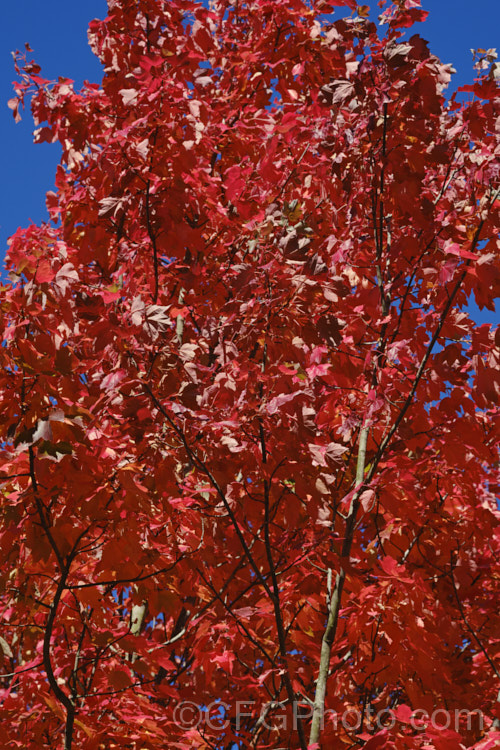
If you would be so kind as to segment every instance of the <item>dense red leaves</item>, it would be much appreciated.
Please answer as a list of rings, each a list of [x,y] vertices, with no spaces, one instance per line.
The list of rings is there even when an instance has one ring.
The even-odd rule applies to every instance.
[[[108,17],[90,24],[89,43],[104,65],[103,82],[76,92],[70,80],[47,83],[35,64],[20,60],[13,111],[30,95],[38,141],[58,140],[64,149],[55,192],[46,196],[51,223],[18,231],[11,239],[7,261],[13,283],[3,289],[0,402],[2,465],[0,638],[2,747],[155,748],[306,747],[331,587],[339,570],[346,574],[333,646],[320,747],[488,749],[498,741],[499,644],[500,516],[497,508],[500,371],[497,333],[473,322],[463,308],[470,297],[492,310],[499,286],[499,95],[493,71],[481,70],[470,103],[442,97],[452,71],[429,52],[423,39],[400,32],[424,16],[418,2],[403,0],[387,8],[383,39],[364,8],[349,2],[212,2],[209,7],[186,0],[110,0]],[[362,430],[369,431],[362,486],[355,485]],[[329,14],[337,4],[353,8],[353,16],[332,22]],[[191,714],[178,713],[182,701],[192,701]],[[355,503],[355,527],[345,520]]]

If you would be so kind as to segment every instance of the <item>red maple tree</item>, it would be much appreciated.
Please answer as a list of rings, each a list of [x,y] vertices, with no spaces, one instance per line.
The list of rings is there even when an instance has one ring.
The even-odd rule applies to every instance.
[[[7,260],[12,282],[2,290],[1,452],[0,737],[2,747],[43,748],[325,748],[485,750],[499,745],[500,702],[500,514],[497,507],[500,362],[498,333],[470,319],[467,300],[493,311],[500,278],[499,228],[500,124],[498,73],[491,50],[480,53],[475,82],[447,100],[443,93],[452,73],[409,28],[426,15],[416,0],[383,5],[380,29],[353,0],[169,0],[110,0],[108,17],[90,24],[89,42],[104,66],[103,82],[75,91],[71,80],[46,81],[35,63],[19,55],[14,112],[30,97],[38,141],[59,141],[63,149],[54,192],[46,195],[50,222],[20,230],[11,238]],[[353,14],[336,20],[337,5],[349,6]]]

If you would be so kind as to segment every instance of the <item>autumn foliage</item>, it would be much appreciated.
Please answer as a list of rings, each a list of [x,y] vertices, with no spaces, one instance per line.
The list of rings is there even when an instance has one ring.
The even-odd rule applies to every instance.
[[[439,61],[411,26],[426,15],[416,0],[383,5],[380,27],[354,1],[292,0],[110,0],[108,17],[90,24],[89,43],[104,66],[103,81],[75,91],[71,80],[46,81],[36,63],[19,54],[14,115],[30,99],[37,140],[62,144],[55,191],[46,195],[50,222],[16,231],[6,257],[11,279],[1,297],[0,467],[0,747],[50,749],[267,748],[489,750],[500,743],[500,513],[497,508],[500,370],[499,333],[470,319],[468,300],[492,311],[499,288],[500,130],[498,71],[492,50],[478,54],[474,83],[445,99],[453,68]],[[463,712],[458,722],[413,720],[437,712]],[[178,711],[189,700],[195,721]]]

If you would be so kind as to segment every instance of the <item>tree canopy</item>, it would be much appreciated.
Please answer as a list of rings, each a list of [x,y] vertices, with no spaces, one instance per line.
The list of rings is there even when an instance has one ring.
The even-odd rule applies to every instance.
[[[500,374],[499,333],[470,319],[468,300],[493,311],[500,280],[499,226],[500,150],[499,70],[491,50],[477,52],[475,81],[447,99],[444,92],[453,72],[410,27],[426,15],[416,0],[381,4],[381,27],[353,0],[209,0],[108,0],[108,17],[90,24],[89,43],[104,65],[103,81],[75,90],[71,80],[46,81],[28,51],[18,55],[14,116],[29,99],[38,140],[62,144],[55,191],[46,194],[50,221],[18,231],[10,240],[7,262],[11,282],[2,288],[0,530],[0,738],[3,747],[74,749],[238,748],[488,750],[500,743],[500,532],[498,455]],[[353,12],[337,20],[335,5]]]

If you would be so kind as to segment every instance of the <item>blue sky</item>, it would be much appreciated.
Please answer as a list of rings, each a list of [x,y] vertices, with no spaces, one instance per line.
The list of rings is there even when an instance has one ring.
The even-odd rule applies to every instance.
[[[26,41],[34,50],[33,58],[42,66],[42,74],[45,78],[54,79],[61,75],[72,78],[78,87],[86,79],[92,82],[100,82],[102,68],[89,49],[86,35],[88,22],[95,17],[105,17],[107,8],[106,0],[83,0],[82,4],[68,0],[18,0],[14,2],[7,0],[0,11],[0,177],[2,184],[2,198],[0,202],[0,258],[5,254],[7,238],[20,226],[26,226],[31,221],[37,223],[46,218],[45,193],[53,188],[55,168],[59,158],[59,147],[55,144],[42,144],[35,146],[32,142],[32,123],[29,111],[24,113],[22,122],[16,125],[6,103],[12,95],[12,82],[15,77],[11,52],[16,49],[23,49]],[[430,11],[429,19],[417,27],[418,33],[429,41],[431,50],[444,62],[452,62],[458,73],[451,84],[455,87],[470,82],[473,76],[470,48],[500,46],[500,0],[423,0],[423,7]],[[499,316],[485,311],[477,317],[482,321],[497,322]],[[371,0],[371,6],[376,7],[375,0]]]

